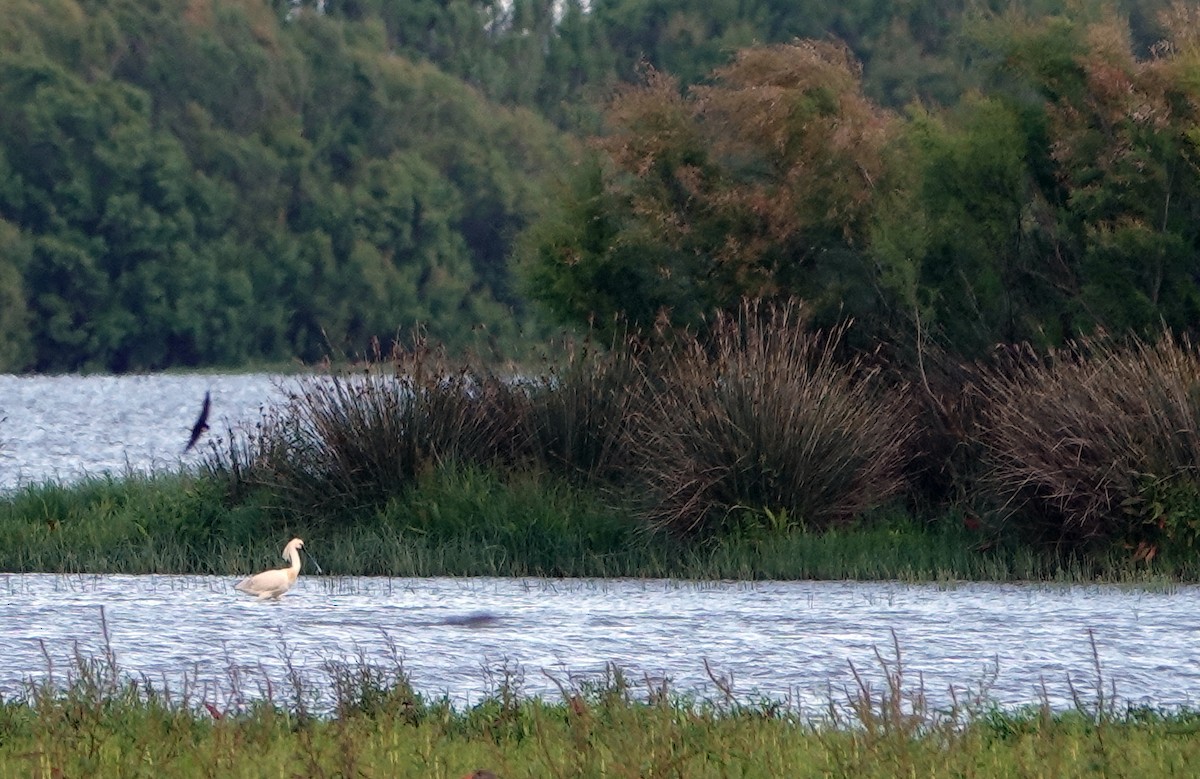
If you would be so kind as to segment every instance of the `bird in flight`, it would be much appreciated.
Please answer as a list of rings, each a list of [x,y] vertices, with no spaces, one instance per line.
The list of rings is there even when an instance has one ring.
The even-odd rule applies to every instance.
[[[191,431],[190,438],[184,450],[185,453],[191,449],[196,443],[202,434],[208,430],[208,419],[210,408],[210,392],[206,391],[201,412]]]

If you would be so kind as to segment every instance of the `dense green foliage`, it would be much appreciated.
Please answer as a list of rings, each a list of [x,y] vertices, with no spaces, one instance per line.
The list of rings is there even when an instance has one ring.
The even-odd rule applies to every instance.
[[[99,657],[80,656],[54,684],[34,684],[0,704],[0,776],[37,776],[267,777],[300,773],[309,777],[377,776],[482,779],[555,776],[724,777],[733,776],[920,777],[1003,777],[1180,776],[1200,757],[1200,718],[1194,710],[1162,711],[1120,703],[1105,691],[1105,680],[1097,666],[1094,698],[1081,693],[1070,710],[1052,711],[1047,703],[1013,711],[1001,710],[973,680],[964,680],[950,706],[935,706],[923,684],[908,673],[897,646],[894,656],[878,655],[884,681],[877,686],[864,681],[831,695],[823,714],[746,693],[713,672],[717,697],[698,699],[663,682],[637,682],[616,666],[589,677],[546,670],[562,689],[558,701],[529,697],[522,688],[523,669],[507,669],[489,681],[489,694],[467,707],[420,694],[399,659],[390,667],[374,666],[361,659],[329,660],[319,674],[289,666],[294,688],[266,700],[243,688],[245,671],[229,670],[234,686],[224,701],[211,699],[208,685],[172,689],[165,681],[126,676],[111,649]],[[325,711],[313,710],[318,686],[331,698]]]
[[[528,221],[543,200],[537,179],[564,159],[564,138],[527,110],[500,108],[434,67],[394,56],[375,27],[308,13],[285,17],[261,2],[104,3],[32,0],[6,3],[0,56],[0,368],[133,370],[299,357],[313,361],[332,351],[362,351],[373,336],[387,339],[418,322],[455,348],[474,342],[473,328],[484,325],[492,338],[514,343],[521,318],[505,269],[507,236]]]
[[[714,309],[732,311],[742,297],[800,297],[814,307],[816,324],[854,317],[862,347],[884,343],[907,361],[932,336],[956,354],[978,357],[996,344],[1027,341],[1056,345],[1097,330],[1154,336],[1164,323],[1175,332],[1194,331],[1200,321],[1200,141],[1195,132],[1200,104],[1195,10],[1179,6],[1160,16],[1159,43],[1147,50],[1115,12],[980,17],[961,31],[975,61],[973,88],[948,104],[911,103],[900,113],[874,101],[855,52],[835,43],[807,41],[742,49],[697,85],[651,69],[640,85],[622,88],[605,109],[606,125],[550,214],[527,231],[518,249],[528,290],[566,322],[607,322],[614,313],[647,328],[665,313],[672,324],[695,327]]]
[[[1196,319],[1195,49],[1189,12],[1159,1],[1111,6],[1030,0],[1021,13],[999,3],[719,3],[673,0],[383,2],[375,0],[172,0],[159,3],[7,0],[0,51],[0,370],[147,369],[356,354],[419,323],[454,350],[480,345],[515,352],[538,335],[526,293],[575,325],[619,311],[645,325],[665,310],[687,325],[748,295],[799,296],[815,305],[818,324],[855,315],[863,337],[909,347],[917,320],[954,350],[972,354],[998,340],[1062,340],[1101,325],[1113,330],[1187,329]],[[596,156],[576,159],[574,133],[603,130]],[[508,264],[522,232],[518,253],[530,284],[520,289]],[[548,212],[548,173],[567,179]]]
[[[414,58],[425,58],[501,102],[533,106],[545,114],[570,123],[594,115],[594,101],[615,83],[635,81],[643,65],[673,74],[687,84],[700,83],[713,68],[726,64],[734,52],[754,45],[834,38],[844,41],[864,63],[868,94],[885,105],[901,106],[916,98],[950,104],[980,77],[970,67],[976,58],[971,29],[982,17],[1014,7],[1008,0],[935,0],[907,3],[750,0],[731,4],[701,0],[516,0],[510,4],[483,0],[453,0],[395,3],[385,0],[276,0],[276,6],[324,7],[325,13],[356,21],[380,20],[393,47]],[[1019,5],[1037,16],[1058,13],[1093,15],[1102,7],[1113,7],[1129,17],[1139,49],[1145,50],[1158,39],[1157,13],[1170,6],[1170,0],[1079,4],[1053,0],[1027,0]]]

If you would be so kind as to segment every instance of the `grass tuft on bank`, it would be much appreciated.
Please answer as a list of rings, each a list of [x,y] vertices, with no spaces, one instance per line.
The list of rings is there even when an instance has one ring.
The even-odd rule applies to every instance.
[[[639,681],[613,665],[595,676],[557,675],[558,697],[533,697],[522,691],[523,668],[496,673],[484,698],[466,704],[420,694],[398,655],[385,667],[357,658],[328,661],[317,671],[288,667],[289,683],[250,692],[242,675],[232,672],[225,688],[133,677],[123,672],[110,650],[97,657],[77,655],[73,666],[30,683],[16,695],[0,701],[0,771],[3,775],[66,776],[260,777],[299,774],[310,776],[467,777],[484,770],[503,778],[557,776],[723,777],[727,776],[928,777],[1005,777],[1176,776],[1200,757],[1200,713],[1190,710],[1164,710],[1135,706],[1105,693],[1079,694],[1070,709],[1054,710],[1046,702],[1015,710],[1000,709],[981,688],[961,688],[950,705],[935,705],[917,675],[908,675],[898,648],[879,654],[878,684],[864,682],[865,669],[852,668],[856,683],[830,693],[825,707],[807,712],[788,702],[741,693],[714,670],[712,698],[676,690],[667,682]],[[1108,689],[1097,668],[1096,692]]]

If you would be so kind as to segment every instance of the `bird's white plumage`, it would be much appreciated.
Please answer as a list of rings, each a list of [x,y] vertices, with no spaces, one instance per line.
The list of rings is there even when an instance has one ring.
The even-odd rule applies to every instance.
[[[295,537],[283,549],[282,556],[290,562],[289,567],[264,571],[249,577],[235,585],[235,589],[247,594],[256,596],[260,600],[269,598],[278,599],[294,585],[300,571],[301,563],[299,552],[305,543],[300,539]]]

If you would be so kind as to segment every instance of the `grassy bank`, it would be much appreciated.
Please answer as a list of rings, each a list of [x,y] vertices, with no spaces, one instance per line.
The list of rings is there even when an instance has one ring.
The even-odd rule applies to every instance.
[[[962,695],[949,707],[932,707],[921,688],[909,687],[899,666],[887,663],[885,682],[873,689],[865,683],[832,693],[824,711],[804,713],[778,700],[744,704],[722,686],[715,701],[679,695],[666,688],[634,685],[616,668],[598,678],[563,681],[558,701],[525,697],[511,679],[499,679],[488,697],[466,708],[417,694],[402,667],[379,668],[353,662],[327,664],[324,681],[334,697],[327,711],[314,715],[304,686],[288,691],[291,701],[214,700],[123,676],[110,658],[82,659],[61,686],[30,684],[23,694],[0,702],[0,777],[110,776],[198,777],[202,776],[576,777],[603,776],[678,777],[1000,777],[1183,776],[1200,756],[1200,713],[1122,707],[1109,698],[1077,699],[1073,709],[1055,712],[1044,706],[1004,712],[981,696]]]
[[[1200,579],[1200,565],[1163,560],[1134,562],[1127,554],[1088,557],[1061,555],[995,539],[967,528],[961,517],[951,515],[920,523],[898,509],[878,511],[852,526],[815,532],[789,525],[772,528],[755,523],[708,540],[689,540],[647,529],[620,495],[597,492],[542,473],[509,478],[474,468],[446,468],[425,472],[414,485],[381,507],[362,509],[351,522],[312,523],[279,510],[262,495],[246,495],[232,502],[221,483],[201,476],[173,475],[93,479],[71,486],[52,484],[29,486],[0,499],[0,570],[13,572],[242,574],[276,564],[280,548],[293,534],[306,538],[307,548],[326,574],[416,576],[442,575],[656,577],[703,579],[822,579],[1135,581]]]

